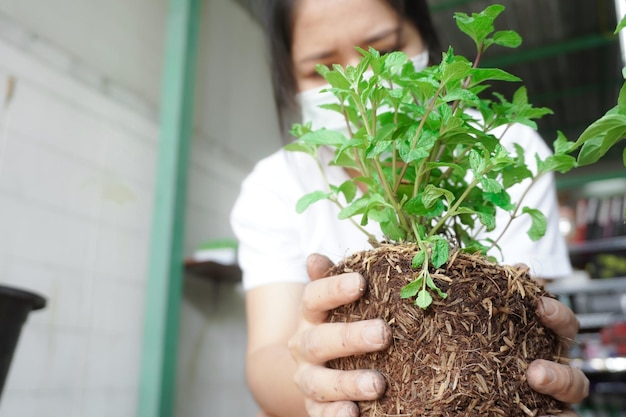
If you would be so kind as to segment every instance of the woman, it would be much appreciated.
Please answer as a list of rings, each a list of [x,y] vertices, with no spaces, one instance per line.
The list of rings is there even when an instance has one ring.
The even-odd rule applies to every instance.
[[[247,378],[251,390],[265,416],[359,416],[355,401],[374,399],[383,394],[386,382],[378,372],[368,370],[347,372],[327,369],[324,365],[331,358],[385,349],[391,341],[391,332],[382,320],[370,320],[348,324],[325,324],[328,310],[359,299],[366,284],[359,274],[348,274],[320,279],[331,264],[352,252],[367,248],[366,238],[348,222],[337,220],[336,208],[318,202],[303,214],[295,213],[295,202],[302,195],[321,188],[323,183],[316,165],[305,155],[280,151],[259,163],[245,182],[232,214],[232,226],[240,242],[239,260],[244,272],[248,326]],[[425,0],[273,0],[268,2],[267,32],[270,38],[276,102],[284,128],[300,118],[319,126],[332,127],[337,119],[318,111],[319,89],[325,82],[315,73],[315,63],[355,65],[361,57],[353,46],[372,47],[380,51],[402,50],[410,56],[416,66],[424,66],[439,50]],[[528,368],[528,381],[534,389],[568,403],[578,402],[586,396],[589,382],[579,370],[546,361],[535,361]],[[504,258],[507,263],[523,262],[532,265],[536,275],[548,278],[569,274],[567,254],[557,229],[552,228],[542,243],[527,242],[524,251],[515,246]],[[538,310],[545,324],[562,336],[573,339],[578,329],[574,314],[558,302],[546,299]],[[546,205],[540,208],[550,214],[556,210],[552,181],[549,177],[536,198]],[[510,130],[526,136],[528,151],[548,152],[541,140],[522,128]],[[335,167],[326,167],[332,183],[345,179],[348,174]],[[519,240],[518,231],[512,230],[509,241]],[[520,252],[530,255],[515,258]],[[543,254],[542,263],[535,254]],[[371,233],[381,234],[372,226]],[[561,416],[574,416],[571,411]]]

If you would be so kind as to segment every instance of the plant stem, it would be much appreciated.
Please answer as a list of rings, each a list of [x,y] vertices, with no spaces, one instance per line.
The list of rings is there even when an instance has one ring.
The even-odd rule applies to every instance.
[[[324,166],[321,161],[318,154],[315,161],[321,174],[327,189],[332,190],[331,186],[325,171]],[[348,220],[362,232],[368,237],[368,242],[376,242],[377,240],[375,236],[368,232],[368,231],[355,221],[353,217],[350,217]],[[342,211],[345,207],[335,198],[329,198],[330,202],[331,201]]]
[[[398,219],[404,229],[407,233],[411,232],[410,222],[396,198],[397,190],[392,189],[384,174],[382,167],[378,158],[374,158],[373,163],[374,168],[377,174],[386,197],[386,201],[390,202],[394,210],[398,214]],[[372,100],[372,110],[371,123],[368,123],[367,112],[366,108],[362,102],[358,99],[359,90],[354,93],[353,98],[357,106],[360,115],[362,119],[367,133],[371,138],[375,138],[377,121],[376,117],[377,109],[377,103]]]
[[[475,178],[468,186],[460,197],[456,201],[455,203],[439,221],[428,234],[429,237],[435,235],[439,228],[441,228],[450,217],[454,216],[454,214],[471,191],[480,181],[479,179]]]
[[[535,177],[534,177],[529,185],[524,191],[520,199],[516,202],[514,210],[501,233],[492,243],[492,245],[487,249],[490,250],[496,246],[499,241],[503,236],[506,232],[513,221],[517,218],[517,214],[521,206],[522,201],[523,201],[530,190],[533,186],[544,174],[539,174]]]
[[[414,136],[411,143],[410,150],[414,150],[417,145],[418,139],[425,123],[428,117],[433,110],[436,103],[436,99],[441,93],[443,87],[444,86],[440,85],[437,90],[433,99],[430,103],[425,113],[422,118]],[[397,181],[394,185],[394,192],[397,192],[399,186],[401,181],[405,174],[409,164],[405,164],[402,169]],[[421,167],[420,170],[421,173]]]

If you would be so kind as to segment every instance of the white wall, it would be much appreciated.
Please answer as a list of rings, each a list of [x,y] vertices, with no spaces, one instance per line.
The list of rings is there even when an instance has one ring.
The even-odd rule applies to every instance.
[[[45,415],[74,417],[133,416],[136,412],[145,284],[154,182],[157,128],[156,121],[146,116],[147,109],[120,103],[97,83],[88,84],[85,80],[97,80],[98,76],[59,49],[2,14],[0,38],[0,118],[2,127],[0,164],[0,282],[39,292],[49,300],[46,309],[31,314],[24,328],[3,394],[0,413],[7,416],[26,417]],[[14,97],[5,103],[5,90],[9,77],[15,80]]]
[[[145,293],[158,132],[158,113],[167,0],[1,0],[0,9],[0,131],[7,130],[0,151],[0,281],[36,291],[49,298],[46,309],[32,314],[26,322],[0,405],[0,414],[15,417],[53,416],[72,417],[112,416],[129,417],[136,415]],[[233,236],[227,218],[242,180],[257,160],[280,146],[277,131],[261,29],[231,0],[205,0],[202,13],[202,30],[196,95],[197,111],[190,167],[185,252],[188,256],[202,240]],[[212,283],[190,277],[186,278],[182,308],[176,416],[253,416],[257,409],[246,388],[244,374],[245,326],[243,295],[238,286]],[[15,95],[9,106],[2,105],[7,78],[16,79]]]
[[[121,94],[135,96],[150,104],[155,111],[159,102],[165,20],[167,13],[167,0],[115,0],[105,1],[83,0],[1,0],[0,5],[0,12],[16,21],[34,37],[39,37],[50,44],[60,48],[75,64],[96,70],[111,90],[119,89]]]

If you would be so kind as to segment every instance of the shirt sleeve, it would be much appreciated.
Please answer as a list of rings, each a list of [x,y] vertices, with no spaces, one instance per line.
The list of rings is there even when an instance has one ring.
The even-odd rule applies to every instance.
[[[280,154],[276,154],[257,164],[252,172],[243,182],[240,193],[231,212],[231,225],[239,243],[238,250],[238,261],[243,272],[243,285],[246,290],[268,284],[280,282],[308,282],[305,264],[306,255],[301,248],[299,233],[300,227],[295,209],[296,199],[291,196],[299,195],[296,183],[292,181],[286,164],[282,163]]]

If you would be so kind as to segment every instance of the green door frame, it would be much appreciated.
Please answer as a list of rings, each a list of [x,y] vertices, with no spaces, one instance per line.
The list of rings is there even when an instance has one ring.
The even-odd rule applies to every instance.
[[[190,141],[193,131],[194,93],[201,0],[169,0],[167,18],[161,98],[160,128],[158,150],[149,266],[144,313],[144,329],[141,362],[138,417],[171,417],[174,411],[176,392],[176,373],[179,315],[182,291],[186,188]]]

